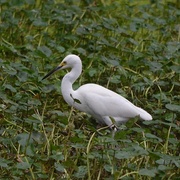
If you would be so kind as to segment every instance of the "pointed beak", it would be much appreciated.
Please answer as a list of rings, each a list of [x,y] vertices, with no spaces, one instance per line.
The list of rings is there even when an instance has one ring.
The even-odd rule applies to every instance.
[[[52,70],[42,78],[42,80],[46,79],[48,77],[52,74],[61,69],[62,67],[62,65],[60,65],[58,66]]]

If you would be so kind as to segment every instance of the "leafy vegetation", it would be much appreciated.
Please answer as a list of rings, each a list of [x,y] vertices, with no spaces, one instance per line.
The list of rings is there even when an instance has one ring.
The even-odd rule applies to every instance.
[[[179,19],[180,13],[178,1],[156,1],[133,1],[129,0],[121,1],[96,1],[90,0],[78,1],[29,0],[1,0],[0,5],[0,46],[1,50],[0,61],[0,172],[0,179],[123,179],[178,179],[180,175],[180,160],[179,156],[180,148],[179,138],[180,132],[180,104],[180,96],[179,92],[180,86],[180,28]],[[83,61],[83,73],[80,79],[74,84],[75,89],[82,84],[90,82],[97,83],[121,94],[137,105],[147,110],[154,117],[152,122],[144,122],[134,119],[125,124],[113,139],[108,129],[96,127],[95,123],[90,120],[89,116],[70,107],[63,100],[60,88],[60,80],[66,72],[61,71],[47,80],[41,81],[43,76],[63,59],[68,53],[74,53],[80,56]]]

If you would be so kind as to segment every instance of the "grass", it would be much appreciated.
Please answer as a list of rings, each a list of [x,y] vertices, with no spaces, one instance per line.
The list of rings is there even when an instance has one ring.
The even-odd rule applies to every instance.
[[[179,5],[178,1],[159,1],[155,3],[147,1],[136,2],[128,1],[60,1],[35,1],[31,0],[7,1],[0,1],[0,42],[1,46],[0,65],[0,168],[0,179],[118,179],[179,179],[180,171],[179,117],[180,111],[179,100],[180,46]],[[74,85],[75,89],[82,84],[90,82],[102,85],[124,96],[137,105],[143,108],[152,114],[154,120],[150,122],[143,122],[136,119],[132,119],[122,126],[122,130],[112,138],[109,129],[96,127],[95,122],[91,120],[89,116],[70,107],[64,102],[60,88],[60,81],[66,72],[60,72],[45,81],[41,81],[42,77],[62,60],[68,53],[74,53],[79,55],[83,61],[83,74]]]

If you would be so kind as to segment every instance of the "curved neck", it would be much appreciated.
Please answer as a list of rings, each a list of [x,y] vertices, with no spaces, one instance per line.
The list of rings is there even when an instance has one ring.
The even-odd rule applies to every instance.
[[[73,97],[74,91],[72,87],[72,85],[77,79],[80,75],[82,71],[82,64],[76,64],[71,70],[71,71],[64,76],[61,83],[61,88],[62,94],[65,100],[69,105],[73,105],[74,102]]]

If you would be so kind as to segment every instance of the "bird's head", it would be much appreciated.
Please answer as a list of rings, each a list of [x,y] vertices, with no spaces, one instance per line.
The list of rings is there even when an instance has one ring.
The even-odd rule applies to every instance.
[[[73,68],[76,64],[81,64],[81,60],[80,59],[77,55],[71,54],[67,56],[66,56],[60,64],[52,70],[46,75],[44,76],[42,80],[47,78],[48,77],[52,74],[61,69]]]
[[[66,56],[63,60],[59,65],[60,68],[61,66],[61,69],[72,68],[77,64],[80,64],[81,62],[80,58],[79,57],[79,56],[73,54],[69,54],[71,55]]]

